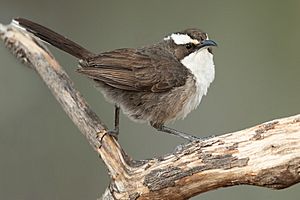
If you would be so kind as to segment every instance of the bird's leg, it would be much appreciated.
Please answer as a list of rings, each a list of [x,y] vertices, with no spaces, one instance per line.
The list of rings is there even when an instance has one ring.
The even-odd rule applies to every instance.
[[[109,130],[107,133],[112,136],[116,138],[116,139],[118,138],[119,130],[119,122],[120,112],[120,108],[119,106],[115,104],[114,123],[114,128],[113,130]]]
[[[119,128],[119,120],[120,108],[119,106],[115,104],[115,111],[114,116],[115,114],[114,121],[114,129],[106,131],[101,137],[99,140],[100,141],[100,145],[99,148],[101,148],[103,140],[103,138],[107,135],[109,135],[113,137],[117,140],[118,140]],[[97,133],[98,136],[101,133]]]
[[[163,125],[159,125],[153,124],[151,122],[151,125],[159,131],[174,135],[178,137],[180,137],[186,139],[190,141],[199,140],[200,140],[202,139],[192,135],[190,135],[186,133],[170,128]]]

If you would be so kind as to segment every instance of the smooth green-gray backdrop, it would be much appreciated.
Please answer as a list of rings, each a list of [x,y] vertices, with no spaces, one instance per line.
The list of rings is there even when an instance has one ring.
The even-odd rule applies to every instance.
[[[122,47],[136,47],[156,42],[168,33],[191,27],[198,27],[206,31],[220,45],[215,51],[216,78],[199,108],[182,121],[178,121],[170,126],[201,136],[236,131],[268,120],[300,113],[300,58],[299,54],[300,40],[300,1],[239,1],[196,0],[192,1],[108,1],[92,0],[88,1],[54,0],[0,0],[0,22],[7,24],[15,16],[25,17],[48,26],[69,37],[93,51],[100,52]],[[20,64],[0,43],[0,199],[11,200],[63,200],[67,199],[78,200],[86,199],[94,200],[102,194],[109,181],[106,169],[101,161],[63,111],[36,73]],[[136,124],[122,114],[120,142],[126,151],[136,159],[141,159],[163,154],[172,151],[174,147],[184,141],[155,131],[146,124]],[[92,107],[108,125],[112,126],[113,106],[106,102],[100,93],[95,90],[93,83],[74,71],[77,65],[77,60],[53,48],[50,48]],[[203,200],[210,199],[235,200],[270,199],[274,200],[289,199],[300,199],[300,186],[296,186],[280,191],[248,186],[232,187],[209,192],[194,198]]]

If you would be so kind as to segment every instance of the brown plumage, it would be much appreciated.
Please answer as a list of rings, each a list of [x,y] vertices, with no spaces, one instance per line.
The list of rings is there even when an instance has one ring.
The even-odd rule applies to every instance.
[[[110,52],[102,53],[96,56],[89,58],[82,63],[82,68],[78,69],[77,71],[95,80],[103,82],[113,87],[120,89],[132,91],[157,92],[165,92],[175,87],[183,86],[185,83],[188,72],[189,71],[170,54],[158,54],[157,48],[137,49],[127,49],[118,49]],[[159,69],[160,73],[156,73]]]
[[[128,49],[119,49],[109,52],[105,52],[81,62],[82,68],[77,69],[77,71],[86,75],[98,83],[100,90],[109,101],[120,106],[123,111],[132,119],[136,121],[148,121],[152,126],[159,127],[169,121],[176,118],[176,114],[181,110],[184,103],[188,96],[187,93],[194,91],[183,87],[186,84],[189,73],[187,68],[183,67],[181,63],[177,61],[175,57],[169,52],[164,55],[158,53],[163,52],[156,48]],[[174,99],[174,102],[170,102],[170,99]],[[191,83],[193,81],[191,77]],[[174,94],[174,90],[177,90]]]
[[[178,118],[182,118],[199,104],[202,96],[205,92],[199,91],[196,85],[196,80],[190,69],[183,65],[181,61],[192,53],[205,46],[211,46],[215,46],[215,42],[205,45],[201,43],[207,39],[207,34],[197,29],[187,29],[184,31],[173,34],[174,39],[169,37],[156,44],[137,49],[125,48],[97,54],[92,53],[74,42],[55,32],[41,25],[25,19],[17,18],[15,21],[16,25],[24,28],[41,39],[76,57],[80,59],[80,68],[76,71],[87,76],[95,81],[100,88],[100,90],[108,100],[118,106],[132,119],[138,121],[144,121],[148,122],[157,129],[189,139],[195,139],[195,137],[187,135],[181,132],[165,127],[164,124]],[[211,49],[208,47],[208,50],[211,54]]]

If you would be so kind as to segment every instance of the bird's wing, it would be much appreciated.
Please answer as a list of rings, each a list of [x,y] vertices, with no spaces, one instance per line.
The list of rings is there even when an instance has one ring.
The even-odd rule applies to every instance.
[[[90,58],[82,64],[82,68],[78,69],[79,72],[97,81],[101,81],[113,87],[120,89],[134,91],[164,92],[172,89],[172,88],[181,86],[185,84],[188,73],[188,70],[178,61],[173,57],[168,54],[164,55],[160,55],[162,51],[157,50],[129,49],[118,49],[113,51],[100,54]]]

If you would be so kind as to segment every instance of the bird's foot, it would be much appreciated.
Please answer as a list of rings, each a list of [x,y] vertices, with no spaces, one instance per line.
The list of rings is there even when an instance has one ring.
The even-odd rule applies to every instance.
[[[108,131],[104,130],[97,133],[97,137],[99,140],[100,144],[99,148],[101,148],[103,141],[104,137],[108,135],[114,137],[117,141],[118,139],[119,130],[115,129],[111,130],[106,130]],[[99,138],[99,137],[101,134],[102,136]]]

